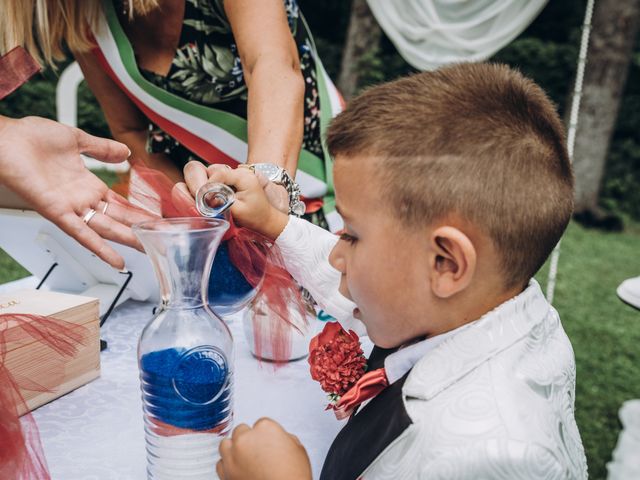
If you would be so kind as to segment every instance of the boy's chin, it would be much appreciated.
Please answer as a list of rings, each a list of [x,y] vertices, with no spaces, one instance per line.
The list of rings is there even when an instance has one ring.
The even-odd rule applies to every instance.
[[[391,335],[387,335],[374,327],[372,327],[368,321],[366,316],[356,307],[353,311],[353,317],[361,321],[365,327],[366,333],[372,343],[377,346],[385,349],[394,348],[400,345],[393,339]]]
[[[385,349],[394,348],[398,346],[392,341],[390,341],[388,336],[382,335],[381,336],[380,332],[373,331],[365,324],[367,334],[372,343],[378,347]]]

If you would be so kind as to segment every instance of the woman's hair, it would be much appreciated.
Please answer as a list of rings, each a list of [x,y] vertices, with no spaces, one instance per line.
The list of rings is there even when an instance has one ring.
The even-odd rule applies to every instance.
[[[92,48],[93,44],[90,33],[91,29],[96,29],[102,8],[102,0],[0,0],[0,56],[17,46],[23,46],[38,62],[53,65],[55,61],[64,59],[64,44],[73,52],[85,52]],[[158,0],[125,0],[124,3],[129,5],[128,11],[129,19],[136,15],[143,15],[158,6]]]

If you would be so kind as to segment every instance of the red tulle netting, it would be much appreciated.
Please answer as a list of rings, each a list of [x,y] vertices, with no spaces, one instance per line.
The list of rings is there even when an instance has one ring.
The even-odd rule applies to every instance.
[[[85,327],[49,317],[24,314],[0,314],[0,478],[8,480],[45,480],[50,478],[37,426],[33,417],[28,411],[28,405],[20,392],[54,392],[64,381],[65,357],[74,357],[81,345],[86,345],[88,333]],[[38,342],[48,347],[42,358],[29,357],[29,361],[41,365],[47,365],[48,371],[45,383],[37,383],[32,379],[10,372],[7,363],[11,349],[34,342]]]
[[[266,306],[268,315],[253,315],[254,346],[256,355],[260,359],[268,351],[268,357],[277,362],[288,361],[291,350],[291,335],[293,330],[301,331],[307,324],[307,316],[306,303],[302,297],[300,289],[285,268],[279,249],[271,240],[251,230],[235,225],[233,218],[229,216],[230,227],[222,240],[228,242],[230,260],[257,292],[254,303]],[[199,216],[193,197],[174,187],[174,183],[162,172],[139,165],[132,167],[129,188],[129,200],[134,204],[167,218]]]

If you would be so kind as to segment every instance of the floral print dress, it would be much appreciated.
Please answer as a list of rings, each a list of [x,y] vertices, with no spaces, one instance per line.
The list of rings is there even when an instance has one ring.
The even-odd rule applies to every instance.
[[[186,0],[185,13],[178,49],[166,77],[146,70],[140,70],[146,79],[167,91],[199,104],[210,106],[247,118],[247,90],[241,62],[231,28],[223,7],[223,0]],[[311,47],[311,40],[308,36],[296,0],[283,0],[291,32],[298,47],[301,68],[305,83],[303,148],[323,159],[320,130],[319,102],[315,63]],[[189,160],[199,160],[197,156],[155,125],[151,123],[146,149],[151,153],[165,153],[181,169]]]

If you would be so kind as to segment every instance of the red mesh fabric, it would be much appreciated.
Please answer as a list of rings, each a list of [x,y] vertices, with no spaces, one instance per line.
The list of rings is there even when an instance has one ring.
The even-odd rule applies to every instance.
[[[38,428],[32,415],[27,413],[20,417],[28,408],[19,390],[46,392],[54,391],[64,380],[64,364],[61,357],[74,356],[79,345],[84,345],[87,337],[85,327],[55,319],[36,315],[18,314],[1,314],[0,319],[0,478],[10,480],[46,480],[50,478],[39,435]],[[17,346],[33,342],[39,342],[49,347],[60,362],[52,362],[51,351],[47,352],[46,361],[50,371],[46,377],[46,384],[40,384],[31,379],[12,375],[5,363],[9,345]],[[45,363],[45,359],[30,358],[29,361]]]
[[[184,217],[200,216],[192,198],[179,190],[173,188],[174,184],[169,178],[160,171],[136,164],[131,170],[129,189],[129,200],[135,204],[144,208],[165,218]]]
[[[304,302],[300,293],[300,289],[286,270],[279,250],[271,240],[251,230],[235,225],[233,218],[229,216],[230,227],[222,240],[228,242],[229,252],[231,261],[252,287],[259,289],[254,302],[265,301],[269,307],[270,315],[253,317],[255,349],[256,355],[260,358],[264,347],[268,345],[273,358],[276,362],[287,361],[290,355],[292,329],[300,329],[292,318],[302,318],[306,320]],[[166,218],[172,217],[199,216],[193,198],[175,187],[171,180],[161,172],[139,165],[132,167],[131,183],[129,190],[130,200]]]

